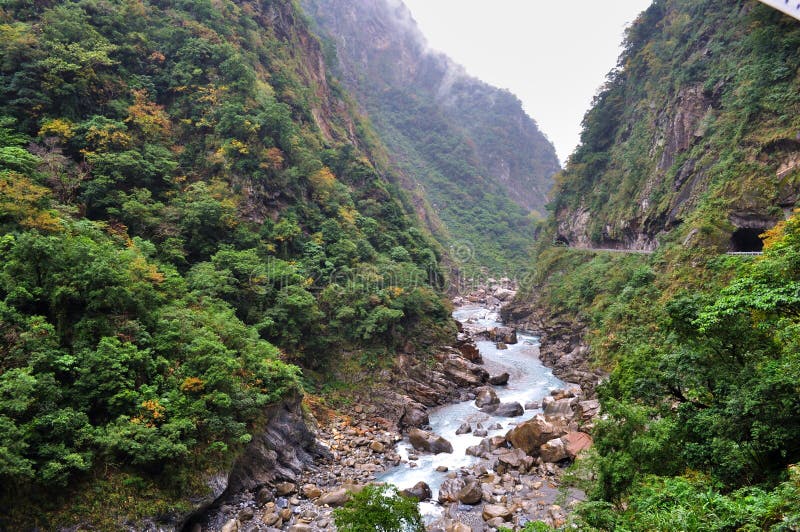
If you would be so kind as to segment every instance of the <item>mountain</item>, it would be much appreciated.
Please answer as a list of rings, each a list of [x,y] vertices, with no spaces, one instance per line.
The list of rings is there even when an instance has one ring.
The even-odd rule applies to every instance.
[[[703,228],[702,242],[733,249],[740,245],[730,238],[735,232],[743,238],[772,227],[797,205],[800,152],[796,70],[797,62],[793,22],[751,2],[731,2],[724,10],[706,2],[681,3],[656,1],[628,32],[623,56],[585,118],[582,139],[558,185],[554,204],[561,239],[573,245],[649,249],[657,247],[660,235],[677,232],[687,236],[692,229]]]
[[[177,527],[195,508],[211,502],[234,478],[231,468],[248,448],[262,449],[261,466],[295,471],[313,450],[313,439],[302,425],[287,432],[287,420],[301,420],[300,390],[324,385],[329,370],[347,356],[355,373],[390,363],[400,347],[424,358],[456,333],[442,294],[441,248],[417,219],[412,201],[399,185],[402,177],[386,163],[385,151],[344,90],[328,74],[322,47],[292,0],[198,1],[79,0],[5,3],[0,11],[0,427],[0,529],[87,527],[110,530],[161,527],[140,521],[151,516]],[[264,444],[262,439],[289,433],[298,439]],[[282,424],[277,432],[263,431],[274,417]],[[250,469],[239,467],[239,474],[252,482]]]
[[[575,469],[576,479],[590,497],[573,516],[577,528],[595,530],[715,530],[728,529],[791,530],[800,524],[797,501],[800,496],[800,400],[796,390],[800,372],[800,217],[796,209],[800,190],[800,77],[800,26],[797,21],[755,1],[655,0],[627,31],[623,54],[584,119],[581,143],[557,178],[552,210],[518,300],[504,310],[505,320],[541,334],[541,356],[563,380],[581,383],[585,393],[599,398],[604,419],[591,428],[595,441],[595,453]],[[759,257],[729,252],[764,252]]]
[[[472,77],[445,55],[431,51],[407,8],[397,0],[308,0],[303,4],[330,45],[329,53],[345,86],[352,92],[413,187],[421,187],[421,193],[443,221],[449,235],[438,232],[446,245],[470,243],[478,264],[499,271],[515,269],[527,260],[526,240],[532,236],[532,225],[527,215],[543,216],[554,174],[560,167],[553,146],[539,130],[534,120],[526,115],[519,100],[509,92],[492,87]]]

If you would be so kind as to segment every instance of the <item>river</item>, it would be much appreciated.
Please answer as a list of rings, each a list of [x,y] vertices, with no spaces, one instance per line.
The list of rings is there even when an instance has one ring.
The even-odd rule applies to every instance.
[[[431,431],[442,436],[453,444],[453,454],[444,453],[436,455],[415,452],[406,438],[397,445],[397,452],[406,460],[412,455],[418,455],[418,460],[404,462],[380,475],[377,480],[393,484],[402,489],[409,488],[420,481],[428,482],[433,494],[432,501],[437,501],[439,488],[448,473],[435,471],[440,466],[447,467],[449,471],[472,465],[482,459],[464,454],[467,448],[478,444],[484,438],[475,436],[471,433],[460,435],[455,434],[462,423],[469,422],[474,430],[477,423],[481,423],[486,430],[495,425],[501,426],[488,432],[489,436],[504,434],[513,426],[540,413],[540,409],[526,410],[523,416],[512,418],[498,417],[480,412],[473,400],[434,408],[429,413]],[[498,350],[492,341],[477,341],[476,344],[483,358],[486,370],[494,376],[507,371],[510,376],[508,385],[494,387],[502,403],[517,402],[523,405],[532,401],[540,401],[553,390],[563,387],[564,383],[557,378],[539,360],[538,340],[536,336],[518,332],[518,343],[509,345],[507,350]],[[455,310],[453,317],[468,328],[491,328],[503,325],[497,313],[481,307],[466,307]],[[442,508],[436,502],[425,502],[419,506],[427,522],[441,515]],[[416,467],[411,467],[411,463],[416,463]]]

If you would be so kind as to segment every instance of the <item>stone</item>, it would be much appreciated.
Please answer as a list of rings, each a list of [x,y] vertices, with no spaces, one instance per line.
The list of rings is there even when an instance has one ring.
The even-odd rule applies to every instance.
[[[518,468],[524,464],[524,459],[527,458],[527,454],[521,449],[513,449],[512,451],[502,455],[498,456],[498,461],[507,465],[512,468]]]
[[[239,521],[243,522],[250,521],[254,516],[254,512],[253,508],[247,507],[240,511],[237,517]]]
[[[526,402],[525,407],[526,410],[531,410],[540,409],[541,407],[541,402],[539,401],[529,401],[531,402]]]
[[[469,479],[464,486],[459,492],[457,496],[459,501],[464,504],[475,505],[481,502],[483,493],[482,491],[480,482],[474,479]]]
[[[502,403],[497,406],[494,411],[493,415],[501,417],[516,417],[524,415],[524,410],[521,404],[517,402],[511,403]]]
[[[289,482],[281,482],[275,485],[275,491],[278,496],[285,496],[296,492],[296,484]]]
[[[239,523],[236,519],[232,519],[228,521],[221,527],[220,532],[238,532],[239,528]]]
[[[458,348],[463,357],[469,361],[475,363],[481,363],[483,360],[481,355],[477,347],[471,339],[458,346]]]
[[[490,339],[498,343],[511,344],[516,344],[518,341],[516,331],[513,327],[496,327],[490,331]]]
[[[598,400],[588,400],[579,402],[577,406],[577,413],[580,418],[585,421],[588,421],[595,417],[599,415],[600,408],[600,404]]]
[[[410,443],[416,450],[420,451],[429,452],[434,454],[445,453],[452,453],[453,449],[452,444],[444,438],[438,435],[416,428],[412,428],[408,434]]]
[[[568,458],[568,456],[565,444],[562,438],[555,438],[546,442],[540,446],[539,453],[542,461],[550,463],[556,463]]]
[[[280,510],[279,515],[283,521],[287,521],[291,519],[293,512],[291,508],[287,508]]]
[[[570,419],[574,417],[572,406],[576,400],[569,398],[564,399],[559,399],[548,403],[544,408],[543,414],[546,416],[555,417],[563,417],[566,419]]]
[[[444,481],[440,487],[438,496],[438,500],[440,504],[449,503],[454,503],[459,501],[458,497],[460,492],[465,485],[465,481],[461,478],[449,478]]]
[[[468,525],[461,522],[455,522],[450,524],[445,528],[445,532],[471,532],[473,531],[472,527]]]
[[[496,393],[493,388],[487,387],[483,387],[477,390],[477,395],[475,401],[475,405],[479,408],[483,408],[490,405],[495,405],[500,403],[500,399],[498,397]]]
[[[512,513],[506,506],[498,504],[488,504],[484,506],[482,514],[484,520],[487,521],[492,520],[490,519],[500,518],[504,521],[510,520]]]
[[[496,345],[496,349],[499,350],[506,350],[508,349],[508,345],[505,343],[501,342],[497,342]]]
[[[501,517],[497,517],[495,518],[489,519],[486,523],[487,525],[493,529],[498,529],[503,526],[504,526],[505,522],[505,520]]]
[[[401,491],[401,494],[407,497],[412,497],[416,499],[421,502],[429,500],[432,496],[432,492],[430,487],[426,482],[420,481],[412,487]]]
[[[312,527],[308,524],[304,523],[298,523],[291,526],[287,529],[287,532],[310,532],[312,531]]]
[[[274,496],[271,490],[267,487],[263,487],[257,492],[256,500],[259,505],[263,505],[274,500]]]
[[[534,455],[538,452],[541,445],[554,438],[558,438],[566,432],[561,426],[550,422],[541,415],[536,415],[535,417],[518,425],[518,426],[509,431],[506,437],[513,447],[521,449],[530,455]]]
[[[279,514],[272,512],[263,515],[261,520],[265,525],[270,526],[275,526],[280,520]]]
[[[470,424],[468,423],[463,423],[456,431],[456,435],[461,435],[465,434],[470,433],[472,432],[472,428]]]
[[[476,429],[473,433],[474,436],[483,438],[487,436],[489,432],[485,429]]]
[[[385,452],[385,446],[382,442],[374,441],[370,443],[369,447],[372,451],[377,453],[381,453]]]
[[[419,427],[427,425],[429,422],[429,418],[424,405],[411,401],[404,406],[404,411],[399,423],[403,427]]]
[[[449,470],[449,468],[447,466],[441,465],[436,468],[436,471],[441,473],[448,472]]]
[[[320,497],[322,493],[319,487],[313,484],[305,484],[301,489],[302,495],[308,499],[315,499]]]
[[[502,386],[507,385],[510,377],[508,372],[501,373],[503,374],[490,377],[488,382],[492,385],[498,386]]]
[[[581,432],[570,432],[560,438],[564,443],[566,453],[570,459],[574,459],[581,453],[589,448],[593,445],[593,441],[592,437],[585,433]]]
[[[327,505],[333,507],[343,506],[350,498],[350,495],[345,487],[325,493],[315,501],[316,505],[321,506]]]

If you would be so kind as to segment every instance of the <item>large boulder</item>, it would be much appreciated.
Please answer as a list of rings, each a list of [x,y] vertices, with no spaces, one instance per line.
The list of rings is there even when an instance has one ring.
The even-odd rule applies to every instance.
[[[459,500],[458,496],[465,485],[464,479],[460,478],[449,478],[444,481],[440,487],[438,496],[438,500],[440,504],[458,502]]]
[[[475,505],[481,502],[483,494],[480,482],[473,478],[467,479],[463,488],[458,492],[458,499],[461,503],[469,505]]]
[[[412,487],[404,490],[400,492],[403,496],[416,498],[420,502],[429,500],[432,496],[432,492],[430,487],[426,482],[420,481]]]
[[[598,400],[588,400],[579,402],[577,406],[577,413],[580,418],[584,421],[589,421],[593,418],[599,415],[600,408],[600,404]]]
[[[508,372],[505,372],[499,375],[489,377],[488,383],[495,386],[504,386],[508,384],[509,378],[510,376]]]
[[[493,407],[494,409],[491,413],[496,416],[501,417],[516,417],[520,416],[524,414],[524,410],[521,404],[517,402],[511,403],[502,403]]]
[[[315,504],[319,506],[325,506],[336,507],[344,505],[350,498],[350,494],[346,488],[342,488],[331,491],[324,494],[315,501]]]
[[[541,445],[552,439],[557,438],[566,433],[561,423],[553,423],[540,414],[531,419],[520,424],[507,433],[506,438],[511,444],[515,448],[521,449],[530,455],[534,455],[538,452]]]
[[[516,344],[518,341],[516,331],[513,327],[496,327],[490,331],[490,339],[495,342],[501,342],[507,344]]]
[[[477,395],[475,401],[475,405],[479,408],[483,408],[492,405],[496,405],[500,403],[500,400],[496,393],[494,389],[490,387],[484,387],[477,390]]]
[[[541,445],[539,451],[540,457],[543,462],[556,463],[568,458],[569,457],[567,451],[566,446],[562,438],[554,438]]]
[[[543,403],[544,415],[554,417],[562,417],[566,419],[572,419],[574,416],[573,405],[577,403],[577,400],[573,398],[569,398],[547,401],[551,398],[546,398]]]
[[[518,469],[521,466],[528,466],[528,460],[533,461],[522,449],[514,449],[509,452],[498,456],[498,461],[514,469]]]
[[[452,453],[453,449],[452,444],[444,438],[438,435],[416,428],[411,428],[408,434],[409,440],[414,449],[423,452],[429,452],[434,454],[445,453]]]
[[[458,349],[465,359],[473,363],[480,363],[483,361],[480,353],[477,347],[474,342],[471,338],[467,338],[457,344]]]
[[[488,504],[484,506],[482,514],[484,520],[487,521],[492,520],[490,519],[500,518],[504,521],[508,521],[512,517],[512,513],[510,509],[503,505],[497,504]]]
[[[581,432],[569,432],[561,438],[565,445],[566,452],[569,458],[574,459],[581,453],[589,448],[593,445],[593,441],[592,437],[585,433]]]
[[[419,427],[427,425],[429,422],[429,418],[425,406],[414,401],[410,401],[404,405],[404,409],[402,417],[400,419],[400,425],[403,427]]]
[[[466,422],[462,423],[456,431],[455,435],[460,435],[467,434],[472,432],[472,428],[470,424]]]

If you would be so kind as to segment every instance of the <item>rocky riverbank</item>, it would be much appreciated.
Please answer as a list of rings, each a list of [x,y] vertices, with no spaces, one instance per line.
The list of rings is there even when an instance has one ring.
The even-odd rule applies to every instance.
[[[540,413],[499,433],[500,426],[468,420],[458,430],[482,438],[465,452],[475,459],[468,465],[451,470],[440,466],[437,471],[446,475],[436,495],[426,483],[398,487],[428,503],[440,510],[427,529],[439,532],[496,530],[499,526],[520,527],[533,519],[557,526],[564,523],[571,504],[583,498],[582,492],[559,489],[562,468],[592,444],[590,433],[599,406],[579,384],[554,391],[540,402],[500,403],[493,389],[509,382],[509,373],[493,375],[485,368],[476,340],[490,341],[500,350],[518,342],[515,328],[486,325],[484,320],[467,320],[461,326],[456,344],[428,357],[417,356],[413,351],[397,354],[393,367],[376,372],[372,385],[361,387],[348,408],[331,409],[307,397],[305,423],[311,427],[315,438],[300,467],[272,467],[269,475],[250,474],[248,483],[227,491],[213,508],[186,528],[192,532],[215,530],[230,532],[287,530],[295,532],[333,529],[332,510],[348,501],[350,494],[400,465],[412,469],[424,462],[421,458],[432,453],[453,453],[453,447],[446,439],[422,429],[429,429],[429,410],[441,405],[474,401],[481,412],[512,419],[534,409]],[[486,305],[488,316],[504,308],[514,291],[512,285],[497,283],[456,302]],[[597,382],[590,372],[562,366],[561,375],[584,384]],[[259,454],[281,462],[280,450],[266,447]],[[402,453],[397,446],[406,436],[414,447],[411,453]],[[536,330],[538,324],[528,321],[524,327]],[[264,464],[252,463],[255,469]]]

